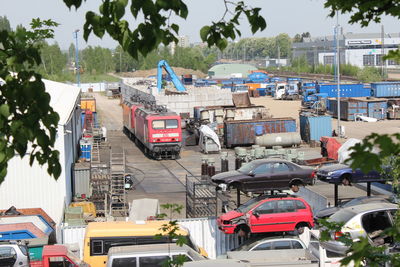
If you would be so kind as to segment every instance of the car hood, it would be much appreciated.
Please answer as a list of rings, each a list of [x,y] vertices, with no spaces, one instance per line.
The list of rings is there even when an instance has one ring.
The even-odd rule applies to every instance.
[[[328,172],[339,170],[346,169],[352,169],[348,166],[343,164],[335,164],[326,166],[320,168],[319,171]]]
[[[244,175],[244,174],[239,172],[235,170],[236,171],[232,171],[220,173],[215,175],[211,177],[211,180],[224,180],[228,179],[230,180],[236,178],[234,177],[239,177]]]
[[[237,211],[237,210],[234,210],[230,211],[226,213],[221,215],[220,218],[222,220],[230,220],[244,215],[244,213],[240,212]]]
[[[336,212],[340,210],[340,208],[338,207],[331,207],[329,208],[328,208],[318,211],[315,216],[317,218],[325,218],[330,216]]]

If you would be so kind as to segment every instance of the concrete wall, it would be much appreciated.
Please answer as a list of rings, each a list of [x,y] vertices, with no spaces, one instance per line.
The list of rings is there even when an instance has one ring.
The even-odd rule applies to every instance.
[[[137,80],[132,80],[124,79],[121,90],[124,100],[130,100],[133,95],[140,95],[140,99],[145,99],[153,101],[155,100],[158,105],[164,105],[177,113],[185,113],[189,112],[192,117],[194,116],[194,107],[200,106],[232,105],[232,92],[228,89],[221,89],[217,86],[207,87],[202,87],[186,86],[187,90],[187,94],[171,95],[165,95],[165,91],[158,92],[156,88],[145,85],[132,84],[137,82]]]

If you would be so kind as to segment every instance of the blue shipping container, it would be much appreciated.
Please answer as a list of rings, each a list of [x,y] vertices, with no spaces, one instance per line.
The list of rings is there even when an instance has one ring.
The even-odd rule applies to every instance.
[[[224,137],[226,146],[229,148],[233,146],[244,145],[251,145],[255,143],[256,131],[256,125],[257,127],[257,132],[261,132],[261,129],[264,134],[273,133],[296,132],[296,123],[295,119],[291,118],[278,118],[276,119],[255,120],[229,121],[224,122]]]
[[[257,88],[258,93],[259,91],[259,96],[266,96],[266,88]]]
[[[264,82],[268,80],[269,78],[268,74],[261,72],[254,72],[249,75],[248,76],[248,80],[251,82],[259,83],[260,82]]]
[[[368,108],[368,117],[370,117],[375,118],[379,120],[383,120],[386,119],[387,113],[387,102],[385,101],[369,101],[367,102]]]
[[[344,98],[340,100],[340,119],[343,120],[349,120],[347,121],[355,120],[358,115],[364,116],[368,116],[368,105],[366,101],[363,101],[355,99],[348,98]],[[329,110],[333,113],[333,117],[337,118],[338,116],[337,103],[337,99],[332,98],[334,99],[329,99]]]
[[[327,115],[323,116],[319,116],[315,114],[309,113],[301,113],[300,116],[300,132],[302,140],[307,142],[314,141],[319,141],[322,136],[332,136],[332,117]]]
[[[400,82],[382,82],[378,83],[371,83],[372,96],[377,97],[400,97]]]
[[[340,96],[343,97],[366,97],[371,96],[371,91],[368,89],[364,88],[364,84],[340,84]],[[317,84],[316,87],[318,93],[324,93],[328,94],[328,97],[337,97],[337,84]]]

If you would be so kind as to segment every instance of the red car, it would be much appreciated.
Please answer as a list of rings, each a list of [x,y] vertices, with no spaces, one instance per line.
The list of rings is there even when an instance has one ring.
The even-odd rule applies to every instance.
[[[308,203],[303,199],[295,196],[264,195],[250,200],[234,210],[220,216],[217,220],[218,226],[220,230],[227,234],[237,233],[241,230],[247,233],[283,232],[296,230],[301,234],[306,226],[310,228],[314,226],[312,209]]]

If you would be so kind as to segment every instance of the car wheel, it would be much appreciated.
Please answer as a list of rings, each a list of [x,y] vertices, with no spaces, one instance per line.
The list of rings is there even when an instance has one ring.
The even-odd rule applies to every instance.
[[[341,177],[341,181],[342,185],[346,186],[350,186],[351,184],[351,175],[347,174],[346,174]]]
[[[236,227],[235,232],[236,234],[237,232],[238,236],[243,237],[248,237],[249,233],[250,233],[250,229],[248,225],[246,224],[241,224]]]

